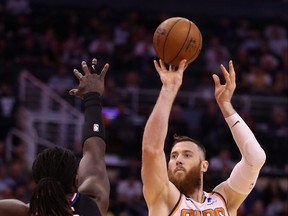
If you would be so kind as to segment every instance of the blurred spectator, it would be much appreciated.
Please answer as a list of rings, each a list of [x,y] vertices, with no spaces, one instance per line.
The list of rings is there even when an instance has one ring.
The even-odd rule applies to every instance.
[[[58,94],[63,97],[68,97],[68,93],[70,89],[75,88],[77,84],[72,72],[69,69],[66,64],[62,63],[61,62],[58,66],[58,67],[54,74],[50,77],[47,83],[48,86],[54,91]]]
[[[142,184],[140,180],[138,178],[137,180],[137,175],[133,173],[129,173],[126,179],[120,180],[120,182],[118,184],[117,191],[118,197],[118,201],[124,203],[129,206],[132,207],[140,201],[142,197]]]
[[[111,134],[111,136],[107,138],[111,144],[110,148],[113,144],[118,155],[122,157],[126,157],[128,158],[136,154],[141,149],[139,139],[137,127],[134,123],[133,118],[129,110],[124,103],[120,102],[117,107],[119,112],[119,113],[112,121],[111,119],[108,129]]]
[[[257,199],[253,204],[252,207],[251,212],[248,213],[247,216],[266,216],[265,211],[265,207],[261,199]]]
[[[275,79],[273,92],[278,95],[288,95],[288,47],[283,53],[281,57],[282,67],[280,67],[279,71],[275,75]]]
[[[61,45],[57,34],[55,28],[51,27],[47,27],[44,31],[43,35],[44,36],[40,37],[40,44],[42,52],[43,52],[42,61],[44,65],[52,67],[58,64],[61,58]]]
[[[99,36],[94,38],[89,45],[89,53],[92,59],[93,58],[97,58],[97,64],[99,68],[102,68],[110,57],[111,57],[114,51],[114,45],[110,35],[108,32],[101,32]]]
[[[261,46],[263,42],[263,39],[261,35],[261,31],[255,28],[251,28],[249,32],[249,36],[244,40],[240,46],[247,50],[250,56],[256,56],[258,53]],[[256,58],[254,57],[253,61],[256,62]]]
[[[271,155],[270,154],[270,158],[268,161],[278,167],[284,168],[284,165],[288,163],[288,158],[286,157],[280,157],[275,154],[277,154],[282,151],[284,152],[288,152],[288,132],[287,134],[288,128],[288,124],[287,115],[282,107],[279,107],[275,106],[272,111],[271,114],[271,118],[269,122],[268,130],[266,132],[268,136],[269,145],[267,145],[267,148]]]
[[[4,188],[11,187],[13,185],[13,181],[8,172],[8,167],[3,163],[5,162],[0,162],[0,194],[6,189]]]
[[[27,35],[24,39],[24,43],[19,45],[21,46],[19,48],[17,62],[28,69],[32,69],[36,66],[37,66],[41,64],[41,60],[42,52],[39,44],[35,34],[34,33]]]
[[[12,161],[9,168],[9,174],[12,180],[12,185],[10,185],[14,188],[17,187],[21,185],[25,185],[27,182],[27,178],[26,180],[27,174],[27,170],[28,170],[27,166],[20,161],[14,160],[16,161]]]
[[[277,216],[287,216],[288,214],[288,198],[287,196],[283,203],[283,207],[281,211],[279,212],[278,212]]]
[[[62,60],[65,64],[70,66],[72,68],[78,68],[79,66],[79,62],[86,61],[88,62],[89,58],[88,51],[87,52],[84,48],[83,42],[84,44],[84,40],[81,36],[80,38],[75,31],[72,31],[69,35],[67,39],[63,42],[62,50],[63,50],[62,56]]]
[[[231,153],[228,147],[222,147],[219,151],[217,155],[210,158],[209,162],[209,166],[213,175],[212,174],[214,184],[218,184],[222,182],[229,177],[232,170],[236,163],[231,159]]]
[[[209,161],[210,166],[208,167],[214,171],[223,173],[224,175],[229,175],[235,165],[235,163],[231,158],[231,154],[230,150],[226,147],[221,149],[216,156],[212,157]],[[222,179],[227,179],[227,176],[223,176],[225,177]]]
[[[154,67],[152,63],[152,62],[156,57],[157,59],[155,50],[153,46],[153,35],[152,33],[147,31],[143,26],[136,28],[136,32],[138,33],[138,38],[134,38],[135,42],[133,53],[132,53],[141,72],[145,71],[149,71],[152,66]],[[135,36],[135,31],[134,34]]]
[[[279,23],[277,24],[272,24],[268,26],[264,29],[264,33],[266,37],[268,40],[268,44],[270,49],[273,53],[279,57],[282,56],[283,53],[288,47],[287,31],[284,26],[283,26]]]
[[[255,66],[251,69],[251,72],[245,75],[244,81],[243,81],[245,86],[246,86],[248,91],[253,94],[264,95],[266,95],[270,93],[272,88],[273,82],[271,75],[259,67]]]
[[[14,92],[13,86],[7,83],[1,83],[0,86],[0,123],[1,121],[0,128],[0,140],[4,140],[6,137],[9,130],[16,126],[17,118],[16,114],[17,114],[20,105],[17,97]]]
[[[189,134],[191,133],[190,128],[190,127],[186,118],[185,119],[185,114],[184,110],[180,104],[175,103],[172,107],[170,116],[169,121],[169,125],[166,140],[165,148],[169,153],[170,151],[169,150],[173,147],[171,146],[174,140],[173,136],[176,134],[178,135],[182,135]]]
[[[218,136],[221,123],[221,116],[219,115],[218,108],[215,103],[211,100],[207,100],[205,104],[205,109],[201,112],[198,123],[197,128],[197,136],[199,140],[201,140],[206,147],[209,148],[209,153],[210,151],[212,156],[216,154],[216,150],[219,149],[219,145],[215,142],[216,137]],[[206,155],[209,156],[211,155]]]
[[[13,15],[26,14],[30,13],[30,7],[29,0],[7,0],[5,9],[7,12],[8,13]]]
[[[103,105],[107,107],[117,107],[117,106],[120,102],[121,101],[121,97],[119,97],[119,93],[117,84],[114,77],[110,76],[107,76],[105,80],[106,81],[105,86],[105,91],[103,95]]]
[[[265,206],[268,206],[270,202],[271,203],[275,201],[278,203],[278,200],[284,200],[287,196],[287,191],[283,191],[285,190],[281,187],[280,181],[276,178],[272,178],[270,179],[269,179],[268,183],[263,189],[261,193],[262,194],[261,196]]]
[[[270,203],[267,205],[266,210],[266,215],[269,216],[274,216],[279,214],[283,209],[283,203],[279,196],[273,196]]]
[[[230,59],[230,54],[228,48],[224,46],[220,40],[217,36],[213,35],[209,40],[209,45],[205,51],[203,51],[206,64],[205,68],[213,73],[221,74],[220,70],[219,69],[219,65],[222,64],[226,65]]]

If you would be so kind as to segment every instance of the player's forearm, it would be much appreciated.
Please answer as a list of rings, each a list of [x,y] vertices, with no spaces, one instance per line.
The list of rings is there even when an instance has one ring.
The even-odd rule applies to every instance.
[[[264,164],[266,157],[265,153],[256,139],[256,138],[251,130],[242,118],[236,112],[228,117],[225,118],[225,119],[230,129],[234,139],[241,153],[244,160],[252,167],[254,166],[256,169],[260,168]]]
[[[160,92],[159,96],[151,114],[146,124],[143,136],[143,149],[147,149],[155,151],[162,151],[164,147],[164,142],[167,134],[168,128],[168,122],[170,114],[171,109],[178,90],[170,90],[162,88]]]

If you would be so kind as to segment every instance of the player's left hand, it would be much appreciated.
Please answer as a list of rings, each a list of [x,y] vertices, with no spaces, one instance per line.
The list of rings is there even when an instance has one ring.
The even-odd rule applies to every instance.
[[[224,76],[225,80],[225,84],[221,86],[220,79],[216,74],[213,74],[213,78],[215,85],[215,97],[218,104],[231,103],[231,101],[234,91],[236,87],[236,77],[235,72],[232,61],[231,59],[229,62],[229,72],[227,71],[225,67],[221,64],[220,68]]]
[[[104,89],[104,79],[109,67],[109,64],[105,64],[100,74],[92,73],[88,67],[86,62],[84,61],[81,62],[83,73],[81,73],[76,69],[73,71],[75,75],[79,80],[79,84],[78,89],[71,89],[68,94],[72,95],[77,96],[82,98],[84,94],[88,93],[89,92],[97,92],[101,95],[103,95]],[[97,60],[94,58],[92,61],[92,66],[93,70],[96,70]]]

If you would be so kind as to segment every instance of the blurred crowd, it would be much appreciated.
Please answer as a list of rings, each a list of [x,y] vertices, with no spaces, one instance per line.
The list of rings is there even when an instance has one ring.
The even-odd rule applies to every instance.
[[[81,60],[89,61],[96,56],[100,68],[107,62],[111,65],[106,80],[106,91],[103,97],[104,106],[117,108],[119,114],[107,123],[107,153],[117,154],[129,161],[125,167],[110,167],[111,195],[110,212],[111,216],[147,215],[147,209],[143,200],[140,174],[141,156],[141,136],[144,125],[136,122],[129,114],[128,97],[119,97],[116,91],[120,88],[128,92],[140,89],[159,89],[161,83],[151,60],[157,59],[152,43],[154,30],[164,20],[169,17],[179,15],[165,12],[153,13],[130,10],[123,11],[107,6],[92,8],[57,7],[53,8],[30,5],[27,0],[9,0],[0,6],[0,168],[0,198],[17,198],[27,203],[34,186],[24,154],[25,148],[20,144],[15,147],[12,160],[7,160],[5,153],[7,133],[12,128],[17,126],[20,117],[18,110],[22,107],[18,97],[17,78],[21,70],[27,70],[72,104],[71,97],[66,93],[78,84],[72,72],[75,67],[79,69]],[[287,100],[288,90],[288,21],[279,17],[270,18],[228,17],[224,15],[220,17],[199,16],[193,17],[187,16],[200,28],[203,38],[203,47],[198,59],[188,67],[182,87],[184,91],[199,92],[208,98],[213,95],[214,85],[210,76],[214,73],[220,74],[219,64],[227,65],[229,59],[233,60],[237,74],[237,95],[271,96]],[[283,186],[280,180],[287,179],[288,171],[288,161],[286,155],[288,151],[288,134],[287,107],[272,106],[268,115],[260,119],[254,118],[254,114],[246,110],[238,110],[254,132],[267,154],[267,161],[261,175],[269,179],[268,183],[254,189],[239,211],[239,216],[281,216],[288,215],[288,205],[287,184]],[[200,140],[206,146],[211,170],[206,177],[207,190],[228,177],[231,170],[240,157],[239,152],[214,101],[205,100],[206,109],[201,111],[195,127],[191,128],[190,121],[185,115],[185,107],[177,103],[173,106],[167,140],[167,149],[174,133],[190,135]],[[269,175],[269,171],[277,169],[282,172]],[[142,114],[145,119],[150,111],[149,107]],[[75,148],[75,153],[80,155],[79,148]]]

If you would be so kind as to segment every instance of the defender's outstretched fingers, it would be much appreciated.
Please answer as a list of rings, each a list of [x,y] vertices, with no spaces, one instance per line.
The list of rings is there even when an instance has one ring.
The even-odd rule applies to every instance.
[[[96,57],[95,59],[94,57],[92,60],[92,68],[95,72],[96,71],[97,61]]]
[[[86,62],[84,61],[82,61],[81,66],[82,64],[82,68],[83,70],[85,75],[91,74],[91,73],[88,67]]]
[[[75,96],[77,95],[78,91],[78,89],[71,89],[69,92],[70,95]]]
[[[101,79],[104,79],[109,68],[109,64],[106,63],[103,68],[100,74]]]
[[[77,69],[74,69],[73,72],[76,77],[77,77],[80,81],[83,76]]]

